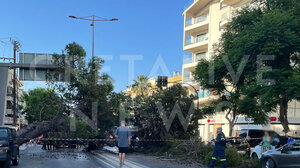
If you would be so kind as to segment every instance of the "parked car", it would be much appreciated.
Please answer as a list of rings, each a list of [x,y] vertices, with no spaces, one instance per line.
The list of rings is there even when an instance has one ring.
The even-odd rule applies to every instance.
[[[286,144],[287,138],[284,136],[280,136],[279,134],[272,130],[258,129],[242,129],[240,132],[238,137],[234,138],[229,138],[230,144],[237,148],[240,153],[246,153],[250,156],[252,157],[252,153],[254,148],[262,142],[262,139],[264,135],[264,132],[267,131],[271,137],[273,139],[277,138],[279,141],[279,143],[275,146],[276,148]]]
[[[255,146],[255,147],[252,151],[250,155],[252,157],[250,158],[256,159],[258,159],[256,158],[260,159],[262,155],[265,151],[263,151],[262,145],[262,141],[259,145]],[[273,138],[275,139],[272,139],[271,145],[271,149],[269,150],[275,149],[280,146],[278,146],[278,143],[280,143],[278,138]]]
[[[264,168],[300,168],[300,140],[298,140],[286,145],[285,145],[279,148],[267,151],[268,152],[263,153],[261,160],[261,167]]]
[[[14,128],[8,127],[0,127],[0,167],[3,168],[10,168],[12,162],[13,165],[18,165],[19,161],[19,147],[17,143],[16,145],[16,131]]]
[[[272,130],[256,129],[242,129],[240,132],[239,137],[247,139],[248,143],[249,143],[250,147],[254,147],[258,145],[259,145],[260,141],[261,142],[264,135],[264,132],[268,132],[270,136],[272,139],[277,138],[278,138],[280,142],[279,145],[282,144],[280,145],[286,144],[287,138],[284,136],[280,136],[279,134]]]

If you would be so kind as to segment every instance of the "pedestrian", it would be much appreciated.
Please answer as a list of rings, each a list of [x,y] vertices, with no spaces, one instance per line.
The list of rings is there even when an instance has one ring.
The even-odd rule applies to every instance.
[[[263,153],[271,149],[271,137],[270,137],[268,132],[266,130],[263,137],[262,148],[262,153]]]
[[[46,141],[44,140],[42,140],[43,145],[42,146],[42,150],[46,150]]]
[[[119,154],[120,166],[121,168],[124,164],[125,158],[126,153],[128,153],[128,147],[130,146],[131,142],[131,134],[130,130],[126,125],[125,121],[121,121],[121,126],[117,128],[114,134],[115,136],[118,140]]]
[[[220,161],[222,165],[222,168],[226,168],[226,160],[225,153],[226,145],[227,141],[225,136],[223,132],[221,127],[220,127],[218,128],[217,129],[217,134],[216,139],[213,139],[213,140],[215,144],[214,151],[212,155],[210,166],[212,168],[214,168],[215,164],[216,161],[219,156]]]

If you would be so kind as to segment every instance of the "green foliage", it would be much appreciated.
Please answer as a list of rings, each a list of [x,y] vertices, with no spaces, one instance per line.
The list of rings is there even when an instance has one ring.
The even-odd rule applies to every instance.
[[[214,147],[211,145],[206,145],[199,139],[190,139],[192,140],[180,141],[172,141],[168,142],[166,146],[168,147],[167,152],[168,154],[173,156],[177,158],[186,159],[192,159],[200,163],[202,163],[208,153],[213,150]]]
[[[132,86],[132,90],[134,95],[137,96],[144,96],[148,94],[149,89],[151,86],[151,85],[148,81],[148,80],[147,76],[143,75],[141,75],[137,77],[137,80],[134,80],[134,84]]]
[[[260,160],[258,159],[244,159],[242,163],[239,167],[240,168],[260,168]]]
[[[97,138],[98,134],[98,132],[94,130],[84,121],[80,119],[75,119],[75,122],[76,128],[74,132],[70,131],[70,130],[67,132],[67,136],[63,137],[66,138],[84,138],[82,139],[88,138],[86,139],[91,138]],[[68,122],[68,125],[70,129],[70,123],[70,122]]]
[[[166,130],[165,125],[162,118],[162,113],[158,109],[157,103],[161,103],[167,116],[169,117],[176,103],[178,104],[184,117],[187,117],[190,107],[194,105],[193,102],[196,98],[188,96],[186,89],[180,85],[174,85],[174,86],[163,90],[159,90],[151,96],[139,96],[132,100],[133,104],[128,110],[134,113],[134,117],[132,121],[136,127],[137,126],[143,129],[139,137],[159,139],[162,138],[187,139],[196,135],[197,135],[197,121],[201,116],[199,110],[195,109],[194,113],[191,118],[187,131],[186,133],[180,121],[177,116],[175,118],[171,126],[169,131]]]
[[[26,118],[30,124],[37,121],[41,121],[50,120],[54,118],[59,115],[62,115],[65,111],[66,113],[66,108],[57,94],[51,89],[36,88],[36,89],[30,91],[23,96],[22,99],[26,104],[23,112],[26,116]]]
[[[238,153],[236,148],[230,147],[225,150],[226,160],[226,165],[229,167],[239,167],[242,163],[243,162],[242,155]],[[206,164],[204,165],[208,165],[210,164],[213,152],[212,150],[211,152],[210,152],[206,155],[204,163]],[[221,165],[219,161],[219,159],[218,157],[216,164],[217,165]]]
[[[59,92],[63,100],[68,107],[68,109],[76,108],[78,109],[91,119],[92,119],[92,111],[93,103],[97,103],[98,117],[98,127],[102,136],[106,131],[107,131],[117,124],[118,116],[118,110],[121,100],[124,100],[121,95],[113,92],[113,87],[112,80],[109,75],[101,72],[102,66],[105,61],[97,57],[85,63],[86,57],[86,53],[82,46],[74,42],[67,45],[64,50],[62,54],[56,54],[54,58],[55,64],[60,67],[59,69],[59,73],[55,74],[65,74],[65,70],[66,71],[71,73],[65,75],[65,82],[50,81],[51,86],[55,89],[55,91]],[[70,60],[69,66],[65,60],[66,60]],[[65,67],[71,67],[69,69]]]

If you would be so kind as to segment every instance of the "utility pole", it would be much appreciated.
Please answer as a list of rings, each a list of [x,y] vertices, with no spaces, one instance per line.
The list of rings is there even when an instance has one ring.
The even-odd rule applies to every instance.
[[[16,126],[17,126],[17,97],[18,95],[16,87],[17,83],[16,70],[16,68],[13,68],[13,77],[14,75],[13,80],[13,125]],[[13,45],[13,52],[14,56],[13,61],[14,59],[14,64],[16,64],[16,55],[19,50],[20,46],[20,43],[17,41],[13,40],[11,41]]]
[[[95,36],[95,15],[93,15],[92,23],[91,26],[93,26],[93,34],[92,37],[93,35],[92,42],[92,61],[94,64],[94,50]]]

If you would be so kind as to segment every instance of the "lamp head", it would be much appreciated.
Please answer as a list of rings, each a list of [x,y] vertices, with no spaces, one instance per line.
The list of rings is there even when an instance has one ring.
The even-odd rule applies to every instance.
[[[69,16],[70,18],[77,19],[77,17],[75,16]]]

